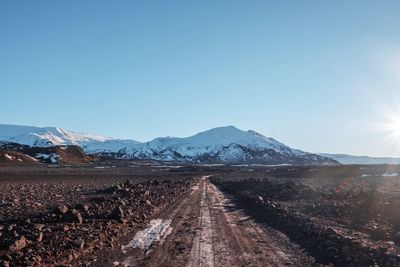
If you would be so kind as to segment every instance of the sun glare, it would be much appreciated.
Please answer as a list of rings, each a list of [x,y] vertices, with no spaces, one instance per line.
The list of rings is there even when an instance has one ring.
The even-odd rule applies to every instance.
[[[392,114],[389,118],[389,119],[386,125],[386,130],[388,130],[393,138],[400,138],[400,114]]]
[[[398,110],[393,110],[389,112],[386,109],[384,114],[386,119],[383,123],[380,128],[386,132],[386,137],[384,141],[385,144],[390,146],[397,151],[400,152],[400,109],[396,109]]]

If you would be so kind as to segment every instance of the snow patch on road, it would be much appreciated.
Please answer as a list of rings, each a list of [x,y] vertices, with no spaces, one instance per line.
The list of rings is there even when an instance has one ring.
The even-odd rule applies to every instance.
[[[153,219],[155,220],[151,220],[145,229],[138,232],[136,234],[127,246],[123,246],[122,250],[125,250],[127,248],[138,248],[144,250],[147,254],[151,248],[156,242],[160,242],[160,245],[164,241],[166,236],[170,234],[172,230],[171,224],[172,220]]]
[[[190,192],[190,195],[194,194],[199,188],[197,184],[195,187],[194,185],[191,189],[193,190]]]
[[[387,173],[387,172],[381,175],[384,177],[394,177],[398,176],[398,173]]]
[[[362,174],[361,177],[369,177],[373,175],[370,174]]]

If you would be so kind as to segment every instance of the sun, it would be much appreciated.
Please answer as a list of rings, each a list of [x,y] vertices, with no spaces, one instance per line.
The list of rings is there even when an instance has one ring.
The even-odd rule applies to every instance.
[[[399,109],[393,110],[389,112],[386,109],[385,116],[385,122],[381,125],[381,129],[383,129],[386,133],[386,143],[396,147],[396,151],[400,151],[400,107]]]
[[[396,100],[396,105],[383,105],[382,103],[378,103],[376,111],[379,115],[379,119],[369,124],[367,129],[374,133],[376,143],[375,144],[377,148],[385,153],[395,153],[397,156],[400,152],[400,102]]]
[[[397,139],[400,138],[400,114],[391,114],[388,119],[387,123],[385,125],[385,129],[390,132],[389,133],[392,137]]]

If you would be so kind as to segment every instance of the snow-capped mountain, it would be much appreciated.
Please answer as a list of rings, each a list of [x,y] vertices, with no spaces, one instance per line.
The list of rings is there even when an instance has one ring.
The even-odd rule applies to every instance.
[[[266,137],[254,131],[244,131],[232,126],[215,128],[186,138],[166,137],[157,138],[151,141],[142,143],[132,140],[122,140],[93,135],[76,133],[53,127],[34,127],[7,125],[0,125],[0,141],[4,141],[42,147],[58,145],[79,145],[87,154],[105,155],[128,159],[148,159],[166,161],[174,161],[198,163],[255,163],[278,164],[282,163],[301,164],[334,164],[338,163],[330,158],[290,148],[274,139]]]
[[[260,134],[253,131],[244,131],[232,126],[221,127],[202,132],[190,137],[184,138],[174,138],[168,137],[158,138],[148,142],[140,144],[134,146],[123,150],[118,153],[121,157],[137,159],[152,159],[168,161],[210,162],[233,163],[253,162],[256,163],[292,163],[296,164],[329,162],[330,159],[293,149],[283,144],[272,138],[268,138]]]
[[[121,149],[139,143],[134,140],[125,140],[117,139],[95,135],[72,132],[60,128],[52,127],[43,127],[25,126],[4,124],[0,124],[0,141],[12,142],[37,147],[45,147],[63,145],[77,145],[83,148],[88,153],[93,153],[99,151],[117,152]]]

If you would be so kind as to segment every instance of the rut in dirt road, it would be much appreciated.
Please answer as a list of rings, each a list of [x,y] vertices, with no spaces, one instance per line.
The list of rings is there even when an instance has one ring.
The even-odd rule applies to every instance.
[[[210,208],[207,201],[207,191],[205,187],[205,183],[203,181],[202,185],[202,189],[200,207],[200,212],[196,234],[192,244],[191,254],[187,265],[188,267],[203,266],[214,266],[214,254],[213,229],[212,224],[211,213]]]
[[[108,262],[108,266],[186,266],[191,267],[210,266],[309,266],[313,264],[296,245],[290,242],[282,233],[260,226],[240,210],[212,184],[208,181],[207,177],[202,177],[192,191],[176,203],[160,214],[159,218],[152,220],[146,228],[136,233],[127,244],[122,244],[120,252],[114,253],[118,258]]]

